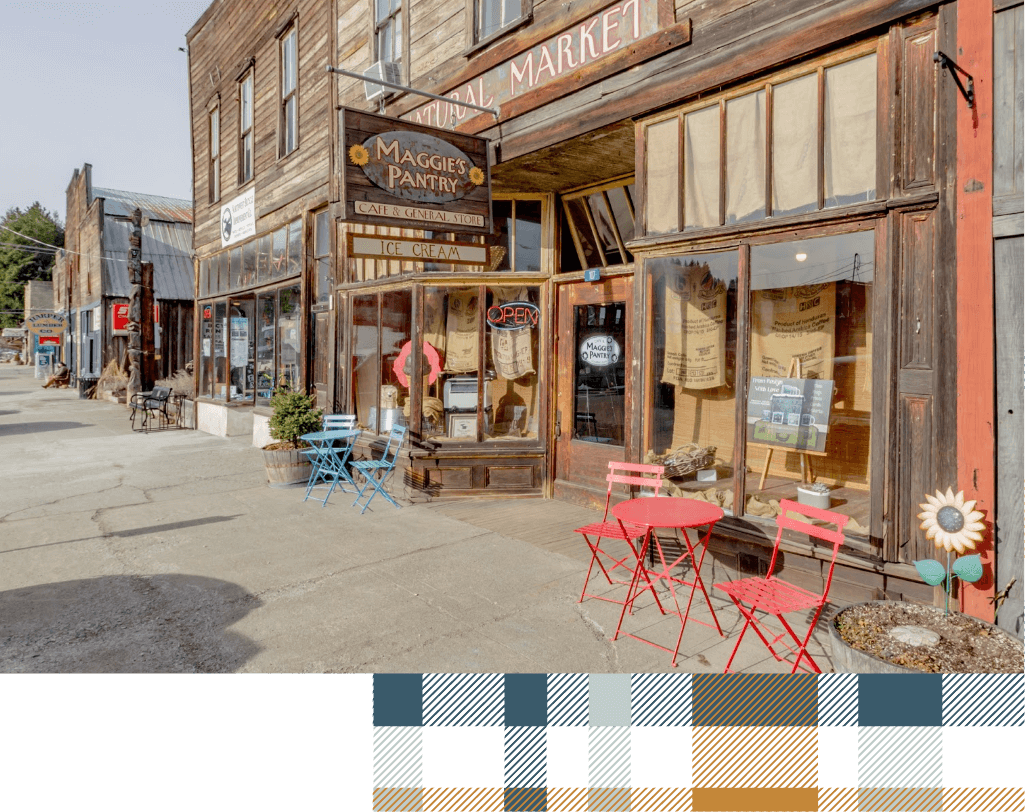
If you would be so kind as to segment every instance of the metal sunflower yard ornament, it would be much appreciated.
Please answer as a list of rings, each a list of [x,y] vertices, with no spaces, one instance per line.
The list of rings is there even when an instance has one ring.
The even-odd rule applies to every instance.
[[[945,614],[949,614],[949,601],[953,577],[957,576],[963,581],[974,583],[982,577],[983,571],[980,555],[961,555],[982,541],[985,528],[983,512],[974,510],[976,504],[974,500],[965,501],[963,490],[955,494],[949,486],[946,493],[937,490],[935,497],[925,493],[926,502],[919,505],[924,511],[918,515],[922,521],[920,528],[926,531],[926,538],[932,540],[937,548],[947,551],[947,567],[943,566],[940,562],[930,559],[913,562],[924,581],[930,585],[936,586],[946,581],[945,590],[946,595]],[[955,551],[959,557],[951,564],[951,555]]]

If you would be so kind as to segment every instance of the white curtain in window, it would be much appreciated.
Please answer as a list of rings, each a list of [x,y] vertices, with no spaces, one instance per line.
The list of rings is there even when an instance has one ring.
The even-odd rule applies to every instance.
[[[726,102],[726,223],[732,223],[765,217],[765,91],[759,91]]]
[[[817,209],[817,111],[818,87],[817,74],[811,74],[773,87],[773,214],[777,216]]]
[[[679,227],[679,161],[679,118],[674,118],[646,127],[646,153],[645,180],[646,198],[645,205],[646,229],[648,234],[659,234],[677,231]]]
[[[685,188],[684,214],[686,228],[719,226],[720,180],[720,109],[718,105],[685,115],[685,162],[684,166]]]
[[[825,111],[824,156],[826,205],[843,205],[875,198],[876,172],[876,54],[871,55],[825,70]]]

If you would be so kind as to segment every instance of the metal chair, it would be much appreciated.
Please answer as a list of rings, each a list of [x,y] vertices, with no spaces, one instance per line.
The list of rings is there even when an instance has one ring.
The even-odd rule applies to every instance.
[[[652,488],[656,497],[659,493],[665,466],[612,461],[608,463],[609,472],[606,478],[608,485],[605,509],[602,520],[573,530],[583,536],[592,553],[587,574],[579,602],[588,597],[625,606],[626,600],[619,600],[586,592],[596,562],[609,585],[621,584],[629,587],[642,551],[634,541],[645,536],[647,528],[623,522],[613,517],[610,522],[609,513],[614,484],[634,485]],[[601,547],[602,539],[626,542],[631,554],[619,559]],[[631,576],[626,580],[612,577],[609,572],[621,567]],[[661,605],[646,571],[642,569],[645,580],[661,610]],[[607,569],[602,557],[613,563]]]
[[[791,673],[796,672],[803,659],[807,659],[812,672],[821,673],[820,669],[807,651],[807,646],[828,596],[838,551],[845,539],[842,531],[849,520],[847,516],[784,499],[780,501],[780,514],[777,518],[778,530],[767,575],[714,584],[715,588],[727,593],[746,620],[724,672],[728,673],[748,627],[752,627],[778,662],[783,659],[772,646],[779,644],[796,656]],[[833,546],[828,574],[822,593],[818,594],[773,576],[784,529],[794,530],[829,543]],[[815,610],[806,634],[801,640],[784,617],[787,613]],[[767,615],[775,616],[786,630],[777,634],[764,623]],[[790,512],[814,520],[837,525],[834,530],[789,517]],[[796,646],[792,646],[784,640],[788,635]],[[756,612],[764,613],[762,618],[756,617]]]
[[[384,482],[395,467],[399,450],[406,436],[407,426],[397,426],[391,429],[388,441],[382,457],[378,460],[358,460],[352,463],[353,469],[361,474],[365,480],[357,495],[353,505],[357,505],[369,486],[371,489],[369,495],[361,510],[361,514],[366,510],[375,495],[379,492],[397,508],[401,508],[384,487]]]
[[[134,394],[129,403],[131,429],[136,432],[135,419],[138,412],[142,411],[142,423],[139,430],[146,432],[150,430],[149,422],[151,418],[158,420],[158,428],[162,428],[170,424],[171,419],[168,413],[168,402],[172,394],[172,388],[156,386],[149,392],[142,392]]]
[[[349,492],[339,482],[339,478],[353,483],[346,467],[354,445],[354,437],[348,440],[340,456],[332,450],[333,442],[328,447],[302,449],[301,451],[311,462],[312,468],[303,502],[307,500],[315,487],[322,487],[317,484],[323,482],[323,486],[329,490],[321,503],[325,506],[335,487],[340,487],[343,492]],[[322,416],[322,431],[343,430],[357,429],[357,417],[351,414],[334,414]]]

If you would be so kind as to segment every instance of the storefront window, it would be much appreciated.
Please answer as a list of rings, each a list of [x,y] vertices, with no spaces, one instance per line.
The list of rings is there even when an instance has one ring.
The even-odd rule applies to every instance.
[[[226,303],[222,301],[214,305],[213,365],[214,371],[214,376],[212,397],[219,400],[225,400],[228,392],[227,341],[227,326]]]
[[[271,234],[266,234],[258,238],[257,245],[258,245],[257,254],[257,281],[260,285],[271,280]]]
[[[876,156],[875,139],[871,137],[875,130],[877,99],[875,80],[877,70],[875,53],[825,70],[824,153],[824,194],[826,207],[846,205],[873,200],[876,196]]]
[[[209,277],[209,260],[201,260],[199,270],[198,298],[204,298],[210,295]]]
[[[817,109],[818,89],[818,74],[810,74],[773,87],[773,120],[772,155],[773,159],[772,208],[774,216],[797,214],[818,209],[817,183],[817,154],[816,145],[818,129]]]
[[[351,380],[357,418],[360,425],[377,432],[377,405],[379,401],[379,348],[378,295],[373,295],[352,297],[352,333]]]
[[[299,371],[301,353],[301,331],[300,286],[295,286],[279,290],[277,347],[279,356],[278,384],[299,391],[302,387]]]
[[[230,250],[229,254],[230,258],[230,280],[231,290],[236,290],[243,287],[243,280],[242,251],[241,247],[237,247]]]
[[[251,401],[254,396],[255,381],[254,360],[255,339],[254,318],[254,302],[251,297],[230,301],[230,397],[232,401]]]
[[[296,220],[288,225],[288,266],[287,275],[291,276],[301,273],[303,265],[302,246],[302,220]]]
[[[736,407],[735,376],[737,332],[738,251],[646,259],[645,269],[651,279],[652,301],[653,397],[647,458],[664,460],[673,485],[690,495],[711,501],[729,511],[733,510],[733,462],[735,443]]]
[[[720,107],[718,105],[687,114],[684,118],[684,224],[686,229],[718,226],[720,222]]]
[[[256,267],[256,258],[257,240],[251,240],[243,246],[243,261],[242,275],[240,287],[250,287],[255,284],[257,280]]]
[[[324,304],[330,301],[332,285],[330,246],[330,230],[332,221],[326,209],[317,213],[315,220],[315,229],[314,248],[316,289],[314,304]]]
[[[212,395],[213,375],[213,304],[206,303],[201,306],[200,362],[198,395],[209,397]]]
[[[407,360],[411,354],[410,331],[412,306],[411,293],[408,289],[382,293],[380,344],[381,366],[380,377],[381,381],[379,401],[377,405],[377,420],[379,433],[388,433],[394,426],[408,425],[411,405],[410,377],[411,365]],[[374,414],[368,419],[368,425],[374,425]]]
[[[487,289],[485,371],[487,396],[483,422],[483,436],[485,440],[496,440],[525,438],[536,439],[538,435],[538,381],[540,316],[538,288],[495,287]]]
[[[271,294],[257,296],[256,318],[257,326],[256,367],[256,399],[258,404],[269,404],[275,385],[275,305],[276,295]]]
[[[273,241],[271,261],[270,276],[271,280],[281,278],[287,275],[288,231],[287,226],[282,228],[273,233]]]
[[[737,223],[765,218],[765,104],[766,94],[763,90],[726,101],[726,179],[725,223]]]
[[[820,505],[852,517],[846,532],[867,535],[869,522],[870,452],[872,380],[872,288],[875,250],[874,231],[866,231],[751,248],[750,355],[749,388],[746,409],[747,436],[746,513],[757,516],[775,517],[781,498],[818,501]],[[811,495],[798,493],[801,487]]]

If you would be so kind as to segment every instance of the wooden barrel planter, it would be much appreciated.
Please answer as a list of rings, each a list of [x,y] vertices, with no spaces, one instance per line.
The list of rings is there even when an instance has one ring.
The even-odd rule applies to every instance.
[[[898,608],[910,606],[901,602],[887,601],[869,601],[850,606],[840,611],[828,625],[834,671],[840,673],[906,674],[927,672],[922,669],[901,665],[870,653],[853,647],[842,637],[837,627],[838,622],[845,612],[855,611],[862,607]],[[1001,648],[1010,648],[1014,650],[1013,660],[1020,663],[1022,643],[1016,637],[1000,627],[977,618],[961,615],[957,615],[982,633],[976,637],[976,647],[987,650],[991,644],[1002,644]],[[944,611],[941,607],[916,606],[920,611],[935,613],[938,619],[944,616]],[[985,673],[990,670],[985,668],[976,669],[964,669],[971,673]],[[971,649],[961,637],[961,644],[967,650]],[[960,667],[955,672],[964,672]]]
[[[299,484],[304,484],[308,482],[312,467],[307,457],[298,450],[291,449],[281,450],[262,450],[269,487],[280,488],[290,487]]]

